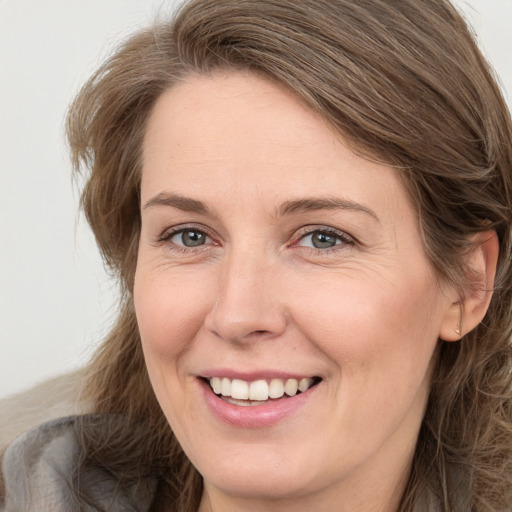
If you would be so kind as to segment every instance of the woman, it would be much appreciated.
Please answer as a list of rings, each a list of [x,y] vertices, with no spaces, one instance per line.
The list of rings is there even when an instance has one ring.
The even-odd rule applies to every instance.
[[[3,457],[8,510],[177,510],[184,511],[273,510],[492,511],[512,509],[511,352],[512,126],[506,106],[487,66],[458,13],[444,0],[361,1],[196,0],[186,3],[174,19],[133,36],[87,83],[70,110],[68,129],[75,166],[91,168],[81,200],[107,265],[118,275],[125,294],[117,324],[91,364],[87,390],[94,414],[57,421],[19,438]]]

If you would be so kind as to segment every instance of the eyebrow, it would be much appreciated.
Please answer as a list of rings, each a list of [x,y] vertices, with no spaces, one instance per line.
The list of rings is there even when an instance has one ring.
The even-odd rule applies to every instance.
[[[309,197],[284,202],[277,210],[277,216],[285,216],[300,213],[306,213],[310,211],[342,209],[365,213],[373,218],[378,222],[381,222],[376,213],[371,209],[358,203],[350,201],[346,199],[334,197]],[[146,202],[144,209],[159,206],[173,207],[182,211],[204,215],[213,215],[213,213],[204,202],[176,194],[161,192]]]
[[[156,206],[164,206],[173,207],[182,211],[207,215],[211,213],[206,204],[201,201],[175,194],[171,194],[162,192],[148,200],[144,206],[144,210]]]
[[[348,210],[365,213],[373,218],[378,222],[380,222],[380,220],[376,213],[371,209],[363,205],[346,199],[334,197],[313,197],[309,198],[303,198],[295,200],[287,201],[280,206],[278,210],[278,215],[284,216],[299,213],[306,213],[310,211],[322,210],[326,209],[331,210],[339,209]]]

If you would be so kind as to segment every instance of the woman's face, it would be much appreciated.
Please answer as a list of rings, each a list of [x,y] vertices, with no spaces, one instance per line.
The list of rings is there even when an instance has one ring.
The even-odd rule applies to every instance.
[[[250,73],[218,73],[210,77],[191,77],[160,97],[150,118],[144,143],[141,201],[142,226],[134,293],[136,311],[149,375],[159,403],[184,450],[205,479],[205,489],[212,501],[235,499],[314,502],[316,510],[352,500],[372,501],[378,495],[396,493],[406,476],[427,399],[432,356],[443,330],[455,328],[447,313],[453,309],[454,291],[440,285],[423,251],[414,210],[394,169],[359,158],[323,120],[283,89]],[[304,391],[293,395],[298,384]]]

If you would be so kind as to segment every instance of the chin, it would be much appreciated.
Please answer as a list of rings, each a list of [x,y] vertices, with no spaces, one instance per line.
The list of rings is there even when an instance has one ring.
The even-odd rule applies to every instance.
[[[298,472],[286,466],[271,468],[243,468],[242,472],[238,468],[223,472],[215,471],[207,472],[204,476],[205,487],[212,487],[226,495],[251,500],[279,501],[294,498],[299,498],[304,495],[314,492],[312,482],[305,478],[304,471]]]
[[[203,477],[206,488],[210,487],[227,495],[250,500],[258,499],[263,500],[277,501],[313,495],[333,482],[336,478],[328,472],[318,470],[321,461],[316,459],[310,450],[297,450],[297,447],[285,446],[277,447],[269,443],[267,446],[232,446],[206,458],[202,457],[198,460],[193,462]]]

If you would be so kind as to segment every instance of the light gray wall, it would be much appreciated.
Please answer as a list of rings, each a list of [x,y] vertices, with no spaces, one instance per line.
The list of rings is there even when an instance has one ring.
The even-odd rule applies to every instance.
[[[106,330],[113,315],[112,308],[115,286],[106,278],[93,240],[83,220],[77,221],[77,190],[72,183],[64,137],[63,121],[66,109],[77,90],[119,40],[138,28],[151,22],[158,11],[170,9],[177,2],[161,0],[0,0],[0,373],[0,396],[4,396],[79,365],[86,359]]]
[[[115,287],[104,274],[94,243],[83,221],[77,221],[77,193],[72,184],[63,134],[63,120],[66,108],[78,88],[120,39],[138,27],[147,24],[158,10],[167,11],[178,2],[167,0],[0,0],[0,351],[0,397],[18,391],[47,378],[77,367],[89,356],[114,316]],[[512,105],[512,64],[509,51],[512,46],[512,0],[460,0],[456,3],[463,8],[476,30],[486,53],[497,69]]]

